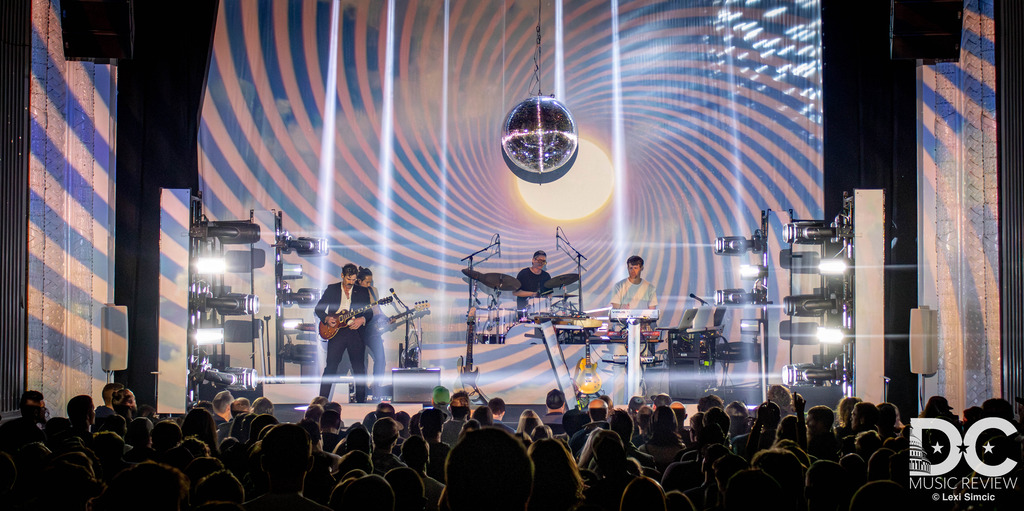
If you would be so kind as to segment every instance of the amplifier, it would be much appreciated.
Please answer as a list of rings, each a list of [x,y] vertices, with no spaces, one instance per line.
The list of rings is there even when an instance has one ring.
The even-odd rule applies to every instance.
[[[440,368],[393,368],[392,372],[393,380],[393,403],[431,403],[434,386],[440,385]]]

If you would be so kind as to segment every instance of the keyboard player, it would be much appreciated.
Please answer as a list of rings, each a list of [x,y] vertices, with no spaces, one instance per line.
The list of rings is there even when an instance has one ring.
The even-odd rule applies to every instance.
[[[644,261],[639,255],[633,255],[627,259],[628,278],[621,280],[614,285],[612,292],[611,305],[612,309],[656,309],[658,305],[655,287],[651,282],[643,279],[642,274],[644,267]],[[645,325],[644,330],[652,327]]]

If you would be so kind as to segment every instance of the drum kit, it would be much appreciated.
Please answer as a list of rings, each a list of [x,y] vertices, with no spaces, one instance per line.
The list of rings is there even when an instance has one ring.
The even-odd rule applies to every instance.
[[[521,282],[514,277],[501,273],[483,273],[466,267],[462,272],[468,279],[474,280],[484,288],[490,298],[487,308],[476,308],[476,339],[477,343],[504,344],[507,337],[516,335],[515,327],[520,326],[527,328],[532,332],[533,323],[553,318],[574,317],[582,315],[569,299],[578,295],[567,293],[566,287],[579,281],[580,277],[578,273],[572,273],[556,276],[542,283],[540,296],[530,298],[526,307],[521,309],[502,307],[501,300],[501,293],[506,292],[513,293],[521,288]]]

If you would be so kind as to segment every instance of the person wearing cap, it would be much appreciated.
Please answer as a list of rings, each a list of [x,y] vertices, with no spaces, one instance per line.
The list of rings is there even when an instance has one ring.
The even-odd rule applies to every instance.
[[[390,417],[381,417],[373,425],[372,433],[373,447],[371,458],[373,473],[382,476],[392,469],[407,466],[391,452],[395,448],[399,435],[399,424]]]
[[[660,393],[650,398],[652,403],[652,410],[656,410],[658,408],[663,406],[667,407],[671,405],[672,399],[669,394],[664,393]]]
[[[541,418],[544,424],[550,427],[553,434],[557,435],[565,433],[562,421],[566,406],[565,397],[564,393],[558,389],[551,389],[547,394],[545,404],[548,412]]]

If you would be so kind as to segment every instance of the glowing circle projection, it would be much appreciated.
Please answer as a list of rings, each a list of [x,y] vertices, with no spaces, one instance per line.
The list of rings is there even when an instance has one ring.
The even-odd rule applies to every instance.
[[[564,175],[578,151],[578,132],[576,123],[568,109],[560,102],[551,97],[535,96],[525,100],[512,108],[506,117],[502,133],[502,150],[510,170],[525,181],[539,183],[550,182]]]

